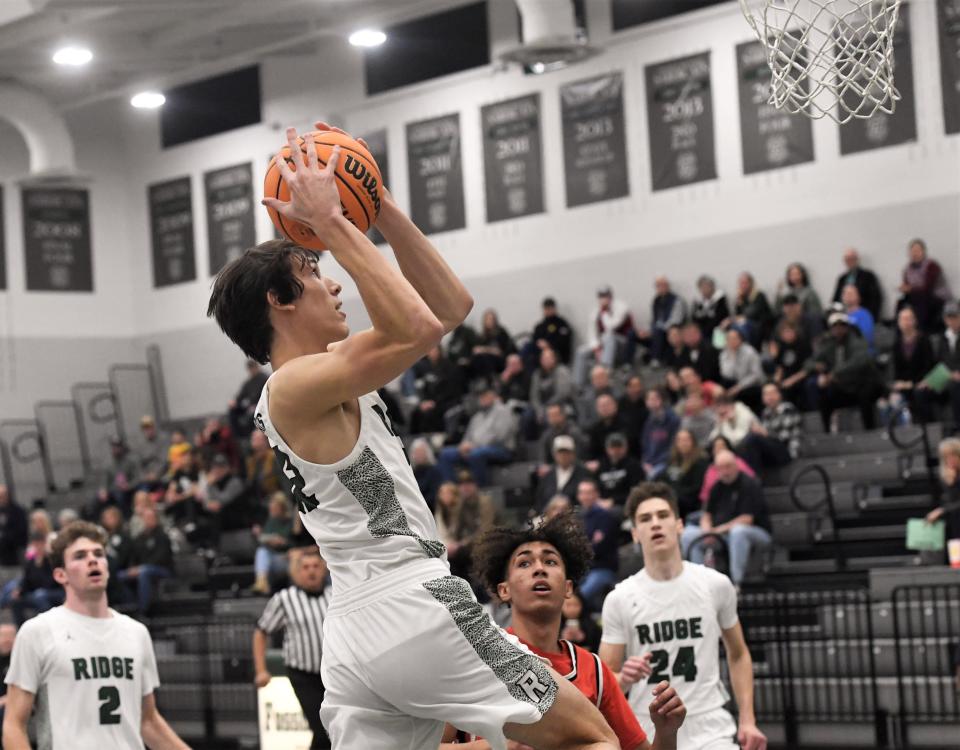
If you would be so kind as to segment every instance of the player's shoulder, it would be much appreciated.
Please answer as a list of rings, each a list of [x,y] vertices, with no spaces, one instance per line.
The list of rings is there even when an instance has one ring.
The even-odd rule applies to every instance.
[[[58,606],[44,612],[36,615],[25,621],[18,629],[16,641],[24,640],[37,639],[44,640],[52,630],[56,630],[58,624],[62,618],[62,606]]]
[[[621,606],[625,600],[629,599],[630,595],[631,589],[635,587],[637,582],[635,579],[640,574],[635,574],[617,583],[604,599],[604,609],[608,606]]]
[[[735,594],[735,588],[730,578],[717,570],[700,564],[684,561],[684,576],[690,581],[705,587],[713,594]]]
[[[114,627],[132,634],[136,634],[150,638],[149,629],[141,622],[130,616],[112,609],[110,609]]]

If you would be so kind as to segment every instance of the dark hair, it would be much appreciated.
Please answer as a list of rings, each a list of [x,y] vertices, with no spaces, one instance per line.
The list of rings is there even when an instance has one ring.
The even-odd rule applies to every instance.
[[[663,482],[651,481],[646,481],[640,483],[631,490],[626,503],[626,517],[633,526],[636,513],[641,503],[652,498],[664,499],[670,506],[675,518],[681,518],[677,499],[674,491],[670,485]]]
[[[482,582],[493,596],[499,599],[497,588],[506,578],[511,557],[520,546],[531,543],[540,542],[550,544],[556,549],[564,563],[566,578],[577,584],[588,571],[593,559],[593,551],[580,520],[572,511],[566,511],[537,526],[530,525],[522,529],[515,529],[507,527],[494,527],[481,534],[473,543],[473,573],[476,579]]]
[[[731,405],[735,404],[736,400],[730,396],[724,393],[717,396],[714,400],[714,406],[722,406]]]
[[[804,287],[809,287],[809,275],[804,265],[798,262],[788,264],[785,274],[785,279],[787,288],[792,288],[789,279],[790,268],[796,267],[800,272],[802,280],[800,284]]]
[[[307,264],[316,262],[318,254],[286,240],[270,240],[247,250],[243,255],[225,266],[219,273],[214,283],[207,311],[207,317],[214,317],[223,332],[242,349],[247,357],[261,364],[268,363],[273,331],[270,321],[267,296],[272,290],[281,304],[288,304],[299,298],[303,291],[303,283],[298,279],[295,266],[298,261],[301,271]]]
[[[64,567],[64,556],[66,549],[78,540],[84,538],[94,542],[106,548],[107,536],[100,526],[84,521],[73,521],[61,529],[57,534],[51,545],[50,556],[52,568]]]

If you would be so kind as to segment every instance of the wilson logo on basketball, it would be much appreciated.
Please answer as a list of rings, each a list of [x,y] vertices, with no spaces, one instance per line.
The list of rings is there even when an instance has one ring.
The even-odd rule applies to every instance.
[[[378,216],[381,206],[378,188],[378,181],[375,175],[369,173],[363,163],[356,159],[351,155],[347,153],[344,164],[344,171],[354,177],[369,196],[373,204],[375,212]]]

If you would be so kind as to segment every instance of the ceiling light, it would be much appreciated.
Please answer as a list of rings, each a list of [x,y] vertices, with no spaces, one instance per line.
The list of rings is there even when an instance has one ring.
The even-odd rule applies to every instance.
[[[349,41],[352,46],[366,47],[374,47],[383,44],[386,40],[386,34],[380,30],[368,29],[364,29],[353,32],[350,36]]]
[[[54,54],[52,59],[55,63],[60,65],[77,67],[85,65],[91,61],[93,57],[92,53],[89,49],[82,47],[72,47],[68,46],[57,50]]]
[[[165,97],[162,93],[151,91],[139,92],[131,98],[130,102],[133,107],[145,109],[153,109],[158,108],[163,105],[165,101]]]

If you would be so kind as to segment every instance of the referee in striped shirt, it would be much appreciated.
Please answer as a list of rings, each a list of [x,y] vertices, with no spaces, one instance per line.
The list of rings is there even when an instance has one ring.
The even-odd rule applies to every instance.
[[[319,713],[324,694],[324,687],[321,680],[322,633],[323,623],[329,603],[329,592],[324,589],[327,567],[317,548],[309,548],[294,558],[291,572],[295,584],[276,593],[268,602],[254,632],[253,641],[253,655],[256,672],[255,682],[258,688],[266,686],[272,678],[266,667],[266,651],[269,637],[282,629],[284,633],[283,644],[283,656],[286,672],[313,734],[311,750],[331,748],[329,739],[321,723]]]

